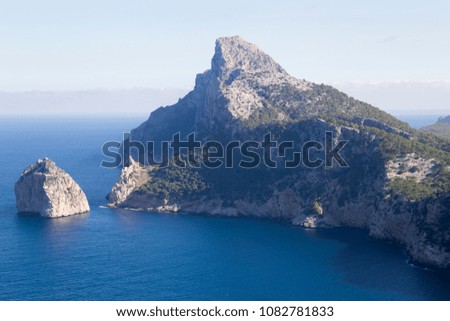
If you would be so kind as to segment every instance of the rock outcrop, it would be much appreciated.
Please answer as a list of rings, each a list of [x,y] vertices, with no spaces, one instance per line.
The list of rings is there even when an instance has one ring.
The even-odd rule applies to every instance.
[[[148,168],[142,167],[140,163],[136,162],[132,159],[128,161],[129,166],[123,168],[121,174],[117,183],[113,187],[111,192],[107,196],[108,201],[109,199],[110,206],[114,206],[122,204],[125,202],[132,192],[139,188],[149,180]]]
[[[44,217],[54,218],[89,212],[90,208],[85,194],[76,182],[72,179],[70,175],[60,168],[53,162],[47,158],[39,160],[25,169],[15,185],[16,205],[18,212],[27,212],[38,213]]]

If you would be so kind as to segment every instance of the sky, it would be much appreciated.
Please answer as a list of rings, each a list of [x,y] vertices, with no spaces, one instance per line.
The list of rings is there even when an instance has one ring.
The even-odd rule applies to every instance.
[[[450,113],[450,18],[450,1],[319,1],[315,0],[241,1],[177,1],[99,0],[55,1],[49,0],[31,1],[0,1],[0,92],[15,92],[34,91],[57,92],[148,88],[154,90],[188,90],[193,87],[195,75],[209,68],[216,37],[238,35],[255,44],[271,56],[295,77],[333,85],[356,97],[395,113]],[[0,114],[6,111],[0,98]],[[425,97],[433,94],[431,102]]]

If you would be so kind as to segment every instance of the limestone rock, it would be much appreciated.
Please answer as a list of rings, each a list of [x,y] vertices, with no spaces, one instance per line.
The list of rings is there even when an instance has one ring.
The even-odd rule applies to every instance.
[[[28,212],[39,213],[41,216],[54,218],[84,213],[90,211],[89,205],[85,194],[76,182],[72,179],[70,175],[60,168],[53,162],[47,158],[39,160],[25,169],[15,185],[16,207],[19,212]]]
[[[109,202],[109,205],[114,206],[122,203],[126,201],[130,194],[149,180],[148,169],[144,168],[137,162],[136,162],[131,158],[129,161],[129,166],[123,168],[121,174],[117,183],[113,186],[112,191],[108,194],[107,198]]]
[[[240,123],[248,120],[260,112],[264,113],[272,103],[280,105],[277,118],[279,122],[286,122],[294,115],[289,115],[289,111],[295,109],[308,111],[301,106],[304,101],[297,99],[286,101],[286,91],[293,90],[300,94],[312,90],[314,84],[308,81],[297,79],[289,74],[267,54],[254,45],[237,36],[217,38],[215,45],[215,52],[211,62],[211,69],[197,75],[194,90],[189,93],[176,104],[165,108],[159,108],[151,114],[149,120],[131,132],[131,139],[142,141],[157,141],[169,139],[173,133],[170,127],[176,127],[176,131],[180,131],[182,135],[195,130],[208,136],[221,131],[232,133],[240,130]]]

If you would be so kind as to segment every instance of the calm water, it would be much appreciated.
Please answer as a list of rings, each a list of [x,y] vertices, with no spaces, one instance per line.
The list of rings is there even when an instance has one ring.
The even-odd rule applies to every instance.
[[[410,266],[404,253],[394,246],[368,238],[363,230],[341,229],[326,231],[303,230],[274,221],[198,216],[154,214],[102,208],[105,203],[105,196],[117,178],[119,171],[99,168],[101,158],[100,147],[105,140],[120,139],[121,131],[134,127],[141,121],[136,119],[62,119],[42,120],[5,118],[0,120],[0,140],[3,151],[0,161],[0,300],[269,300],[391,300],[395,299],[433,300],[450,299],[450,280],[448,276]],[[16,214],[13,186],[23,169],[38,158],[48,156],[73,176],[85,191],[91,204],[91,214],[59,219],[46,219],[35,216]]]

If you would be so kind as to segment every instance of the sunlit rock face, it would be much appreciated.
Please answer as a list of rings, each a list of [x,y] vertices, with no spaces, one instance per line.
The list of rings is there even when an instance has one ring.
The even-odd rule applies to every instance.
[[[39,160],[25,169],[15,185],[16,205],[18,212],[27,212],[38,213],[42,216],[51,218],[60,217],[89,212],[90,208],[85,194],[76,182],[72,179],[70,175],[60,168],[53,162],[47,158]]]

